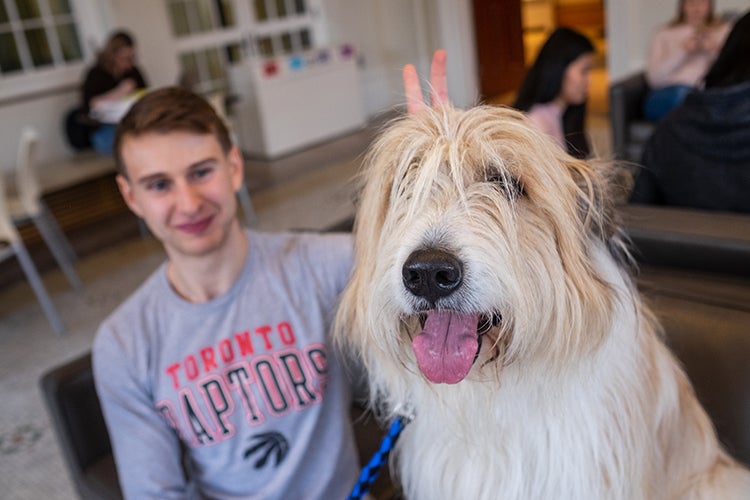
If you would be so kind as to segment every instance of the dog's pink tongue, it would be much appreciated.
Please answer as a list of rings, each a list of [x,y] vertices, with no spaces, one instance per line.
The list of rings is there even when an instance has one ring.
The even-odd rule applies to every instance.
[[[420,369],[427,379],[434,383],[456,384],[465,378],[471,369],[478,347],[477,327],[478,323],[478,316],[451,311],[430,311],[424,326],[424,331],[413,340],[413,349]]]

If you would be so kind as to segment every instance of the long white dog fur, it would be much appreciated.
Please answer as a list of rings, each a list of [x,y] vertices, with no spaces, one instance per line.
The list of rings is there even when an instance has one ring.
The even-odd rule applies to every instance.
[[[445,105],[401,118],[387,127],[367,155],[355,232],[355,269],[337,315],[336,338],[361,357],[367,369],[373,406],[384,419],[412,415],[396,450],[394,467],[407,499],[713,499],[750,498],[750,474],[722,450],[707,414],[700,406],[685,375],[660,338],[659,327],[640,299],[625,264],[627,253],[612,218],[606,169],[571,158],[518,113],[507,108],[482,106],[464,111]]]

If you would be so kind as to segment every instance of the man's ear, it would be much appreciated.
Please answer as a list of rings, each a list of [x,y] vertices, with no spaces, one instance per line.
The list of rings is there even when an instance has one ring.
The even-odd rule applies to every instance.
[[[133,213],[139,217],[143,217],[140,209],[135,201],[130,181],[124,176],[121,174],[116,175],[116,181],[120,192],[125,202],[129,208]]]
[[[229,152],[227,154],[227,158],[230,164],[233,188],[235,192],[239,190],[242,187],[244,179],[244,163],[241,151],[237,145],[233,145]]]

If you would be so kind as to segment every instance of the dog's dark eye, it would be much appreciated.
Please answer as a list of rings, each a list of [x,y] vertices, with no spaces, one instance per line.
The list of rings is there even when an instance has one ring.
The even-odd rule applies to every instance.
[[[487,182],[495,184],[506,193],[508,197],[525,196],[525,191],[523,185],[519,180],[512,176],[500,174],[490,174],[487,178]]]

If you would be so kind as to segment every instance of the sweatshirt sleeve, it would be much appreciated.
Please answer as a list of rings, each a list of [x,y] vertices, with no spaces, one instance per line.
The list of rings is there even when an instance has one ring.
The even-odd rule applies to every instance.
[[[111,441],[121,487],[125,498],[141,500],[152,499],[180,499],[188,497],[188,488],[182,465],[182,454],[178,436],[159,413],[151,399],[149,389],[144,386],[145,373],[136,374],[132,363],[128,359],[125,350],[110,327],[103,325],[97,334],[93,349],[92,359],[95,383]]]

